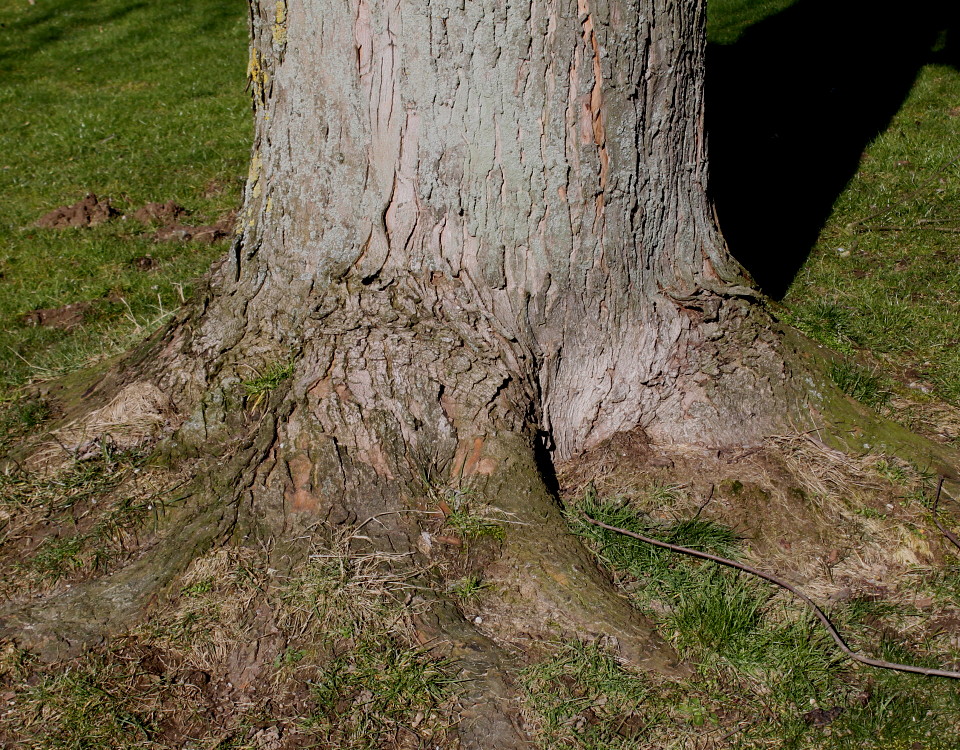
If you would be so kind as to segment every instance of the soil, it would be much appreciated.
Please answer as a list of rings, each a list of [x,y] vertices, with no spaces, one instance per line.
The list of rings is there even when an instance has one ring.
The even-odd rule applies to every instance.
[[[93,306],[90,302],[83,301],[68,304],[57,308],[40,309],[34,310],[21,316],[21,321],[24,325],[54,328],[62,330],[70,330],[82,324],[86,315]]]
[[[156,242],[198,242],[204,244],[214,244],[232,235],[236,217],[236,211],[227,212],[214,224],[193,226],[181,223],[180,219],[190,213],[185,208],[172,200],[164,202],[150,202],[125,217],[146,225],[160,226],[152,236]],[[105,199],[100,199],[93,193],[89,193],[83,200],[71,205],[59,207],[41,217],[36,223],[38,227],[60,229],[74,227],[90,227],[102,224],[121,214]],[[149,255],[134,261],[139,270],[151,270],[156,264]],[[211,183],[209,188],[215,195],[221,183]],[[42,321],[35,325],[46,325]]]
[[[75,227],[90,227],[102,224],[119,215],[119,212],[112,207],[108,199],[100,199],[93,193],[88,193],[84,199],[74,204],[57,208],[43,215],[36,223],[38,227],[59,229]]]
[[[155,270],[159,265],[158,261],[148,254],[144,256],[138,257],[132,260],[131,263],[137,270],[145,272]]]
[[[213,244],[226,238],[232,234],[236,216],[236,212],[229,212],[220,218],[215,224],[198,226],[190,226],[173,221],[159,228],[154,236],[156,242],[199,242],[205,244]]]
[[[155,202],[149,202],[128,217],[144,224],[158,223],[161,224],[168,224],[174,222],[182,216],[188,213],[186,209],[172,200],[163,203]]]

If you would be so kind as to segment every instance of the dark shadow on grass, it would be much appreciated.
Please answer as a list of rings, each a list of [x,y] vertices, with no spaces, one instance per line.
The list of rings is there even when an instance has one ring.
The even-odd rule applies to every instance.
[[[117,23],[147,6],[145,2],[132,2],[109,8],[98,7],[93,1],[73,2],[62,0],[31,7],[14,20],[4,24],[2,31],[3,44],[0,48],[0,63],[10,60],[21,64],[27,59],[41,52],[49,53],[52,46],[94,26],[100,27]]]
[[[801,0],[789,8],[748,28],[734,45],[709,47],[707,74],[707,123],[711,148],[712,188],[721,227],[735,257],[746,267],[765,294],[781,299],[805,260],[840,193],[857,170],[861,154],[873,138],[884,131],[909,92],[922,65],[933,62],[960,66],[960,2],[953,0]]]
[[[22,68],[29,59],[38,54],[52,54],[64,56],[63,64],[82,61],[92,65],[102,63],[98,56],[112,45],[145,43],[154,37],[158,26],[192,16],[195,20],[194,28],[197,35],[217,33],[222,26],[235,24],[243,15],[243,4],[221,3],[209,0],[198,3],[152,3],[141,0],[45,0],[16,14],[13,20],[8,20],[0,25],[0,65]],[[104,37],[104,49],[75,49],[68,44],[75,38],[87,34],[90,27],[109,32]],[[119,27],[127,37],[121,40],[115,36]]]

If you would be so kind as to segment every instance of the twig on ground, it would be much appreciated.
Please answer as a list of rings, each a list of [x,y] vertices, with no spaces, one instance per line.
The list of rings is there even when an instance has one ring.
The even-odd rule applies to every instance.
[[[957,536],[947,529],[940,523],[938,515],[938,507],[945,478],[944,476],[940,476],[936,494],[932,509],[932,513],[934,522],[938,528],[949,541],[960,550],[960,540]]]
[[[762,720],[758,718],[752,720],[740,723],[732,729],[723,734],[716,742],[723,742],[737,734],[738,734],[750,728]]]
[[[815,602],[806,594],[780,578],[747,565],[704,552],[653,539],[625,529],[609,525],[595,519],[583,513],[585,520],[594,525],[638,540],[643,542],[679,553],[715,562],[756,576],[787,590],[802,600],[810,607],[841,650],[851,659],[874,667],[954,679],[960,679],[960,672],[922,667],[889,662],[864,656],[856,653],[850,649],[831,622]]]

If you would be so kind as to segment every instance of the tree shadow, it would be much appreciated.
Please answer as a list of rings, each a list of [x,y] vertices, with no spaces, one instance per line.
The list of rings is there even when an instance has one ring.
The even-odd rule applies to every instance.
[[[711,156],[711,192],[716,203],[720,225],[733,253],[768,296],[782,298],[815,242],[839,194],[856,171],[863,149],[887,126],[904,101],[922,65],[936,62],[960,67],[960,9],[954,0],[917,0],[909,2],[886,0],[801,0],[789,8],[748,28],[733,45],[709,47],[707,67],[707,119]]]
[[[243,17],[242,6],[235,3],[204,3],[174,7],[142,0],[118,0],[111,2],[96,0],[45,0],[40,5],[14,15],[13,20],[0,21],[0,67],[15,59],[20,64],[38,54],[64,55],[63,65],[73,64],[70,56],[79,55],[86,64],[104,64],[99,55],[113,47],[137,45],[154,37],[157,24],[189,16],[195,19],[193,26],[196,34],[219,33],[224,26],[233,26]],[[90,27],[106,28],[113,32],[105,38],[100,48],[91,48],[81,52],[55,47],[58,43],[69,41]]]
[[[136,2],[123,7],[99,8],[92,2],[60,2],[50,2],[22,13],[12,21],[5,22],[0,26],[3,42],[0,48],[0,65],[8,59],[22,61],[49,49],[53,45],[91,26],[105,26],[116,23],[147,6],[146,2]]]

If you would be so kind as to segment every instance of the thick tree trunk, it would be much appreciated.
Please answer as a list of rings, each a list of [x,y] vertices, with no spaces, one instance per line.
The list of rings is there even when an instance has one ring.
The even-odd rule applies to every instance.
[[[532,425],[545,436],[558,459],[572,456],[616,432],[641,426],[656,440],[720,444],[748,442],[766,433],[784,416],[783,370],[774,344],[758,339],[739,271],[717,233],[707,195],[703,113],[704,3],[661,0],[538,2],[516,5],[472,2],[315,2],[252,4],[253,43],[249,67],[258,121],[241,240],[219,279],[219,294],[199,321],[190,352],[206,368],[281,357],[289,350],[303,351],[300,388],[347,388],[364,411],[387,400],[400,423],[411,421],[410,397],[420,406],[428,395],[444,412],[404,435],[408,443],[435,445],[436,433],[485,432],[491,418],[510,430]],[[194,375],[193,390],[206,391],[208,378]]]
[[[234,533],[288,536],[293,529],[379,517],[367,527],[375,544],[406,552],[416,549],[418,530],[407,511],[423,506],[424,476],[440,488],[465,485],[512,518],[500,557],[486,569],[501,592],[480,629],[445,615],[436,624],[474,679],[473,702],[500,699],[509,688],[497,655],[484,657],[479,641],[517,644],[532,635],[610,636],[634,665],[675,672],[670,652],[602,577],[565,528],[538,464],[538,453],[568,458],[618,432],[641,428],[654,440],[719,446],[749,443],[786,425],[795,395],[779,345],[716,230],[707,194],[703,112],[704,6],[697,0],[535,0],[520,4],[450,0],[279,0],[251,0],[250,80],[256,112],[256,134],[239,238],[199,305],[143,353],[127,377],[149,378],[172,397],[181,422],[168,450],[240,456],[208,489],[236,511]],[[255,425],[244,412],[241,383],[289,360],[293,374],[260,405]],[[509,720],[493,720],[465,737],[496,731],[496,747],[521,746],[521,734]],[[147,593],[133,592],[126,607],[137,608]]]

